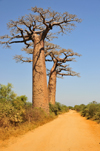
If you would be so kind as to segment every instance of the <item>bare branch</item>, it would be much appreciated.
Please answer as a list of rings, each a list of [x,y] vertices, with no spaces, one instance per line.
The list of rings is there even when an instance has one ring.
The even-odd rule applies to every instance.
[[[52,40],[50,39],[55,38],[48,34],[50,33],[51,35],[50,30],[55,26],[59,26],[60,28],[61,29],[57,32],[55,33],[67,33],[65,32],[69,31],[73,29],[71,28],[75,26],[74,22],[81,22],[81,19],[78,19],[76,15],[69,14],[66,12],[62,14],[58,12],[53,11],[49,8],[44,10],[45,9],[34,7],[30,10],[32,10],[33,14],[31,14],[23,16],[16,21],[10,20],[11,21],[7,24],[9,29],[11,29],[11,36],[5,35],[6,36],[1,36],[0,39],[4,40],[5,38],[5,41],[0,41],[0,44],[6,44],[4,45],[9,46],[9,44],[16,43],[21,43],[23,42],[27,48],[29,47],[29,43],[26,42],[32,40],[30,41],[34,42],[34,38],[36,34],[39,35],[41,34],[43,39],[48,38],[46,39]],[[20,40],[16,40],[20,38],[23,38]],[[6,40],[7,39],[9,40]]]
[[[47,61],[51,62],[53,61],[49,59],[45,59],[45,61]]]
[[[31,58],[24,57],[21,55],[15,55],[13,59],[15,59],[17,63],[18,62],[22,62],[22,63],[24,62],[28,62],[29,63],[33,61],[32,59],[31,61]]]
[[[67,73],[62,73],[58,72],[57,74],[61,76],[76,76],[80,77],[80,74],[73,71],[71,71]]]

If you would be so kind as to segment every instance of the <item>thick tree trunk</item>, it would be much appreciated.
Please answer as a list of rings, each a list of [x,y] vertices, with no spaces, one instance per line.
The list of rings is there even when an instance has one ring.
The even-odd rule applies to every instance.
[[[44,49],[44,40],[42,40],[41,41],[40,36],[36,36],[34,42],[33,60],[33,94],[32,99],[33,103],[33,107],[40,107],[46,111],[48,114],[49,110],[48,96],[47,85],[46,70],[45,62]]]
[[[48,95],[49,101],[51,104],[55,104],[56,88],[56,70],[54,70],[55,66],[56,65],[54,65],[51,70],[50,73],[49,81],[48,86]]]

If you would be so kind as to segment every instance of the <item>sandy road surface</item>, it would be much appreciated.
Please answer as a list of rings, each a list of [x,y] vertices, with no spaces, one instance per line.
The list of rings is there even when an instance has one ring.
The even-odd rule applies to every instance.
[[[100,125],[95,123],[95,122],[87,120],[74,111],[70,111],[69,113],[64,113],[66,114],[61,115],[56,119],[30,132],[24,135],[19,137],[11,142],[10,143],[6,148],[4,147],[0,149],[0,151],[100,151]]]

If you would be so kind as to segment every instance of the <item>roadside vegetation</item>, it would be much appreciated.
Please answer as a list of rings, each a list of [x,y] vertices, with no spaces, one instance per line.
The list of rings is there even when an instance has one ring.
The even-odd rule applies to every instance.
[[[8,85],[7,86],[3,85],[0,84],[0,139],[3,140],[4,140],[10,137],[11,136],[16,136],[20,134],[23,134],[28,131],[33,129],[50,121],[57,117],[57,115],[62,114],[60,113],[68,112],[69,108],[68,107],[57,102],[56,103],[55,105],[49,104],[49,108],[50,112],[51,113],[47,114],[40,108],[34,108],[32,107],[32,103],[28,102],[27,103],[27,98],[25,95],[19,96],[16,95],[12,90],[12,84],[8,83]]]
[[[100,103],[98,103],[95,101],[92,102],[86,105],[82,104],[80,105],[76,105],[74,106],[74,110],[77,110],[75,111],[80,112],[81,116],[86,117],[88,119],[94,120],[98,122],[99,124],[100,122]]]

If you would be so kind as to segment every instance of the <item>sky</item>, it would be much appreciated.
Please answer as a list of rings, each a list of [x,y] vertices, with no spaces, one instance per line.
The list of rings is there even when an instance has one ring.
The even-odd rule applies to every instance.
[[[58,78],[57,80],[56,97],[56,101],[68,106],[70,105],[72,106],[82,104],[88,104],[89,102],[96,101],[100,103],[100,0],[62,0],[0,0],[0,36],[2,36],[10,33],[7,27],[7,23],[11,20],[16,20],[20,17],[27,14],[32,13],[29,9],[36,6],[46,9],[50,6],[52,10],[64,13],[62,12],[67,12],[71,14],[76,14],[78,18],[82,19],[82,23],[76,23],[75,29],[66,35],[59,35],[58,38],[53,41],[54,44],[58,44],[61,47],[67,49],[71,49],[76,52],[82,55],[81,57],[76,57],[76,62],[68,63],[73,71],[80,73],[80,77],[75,77],[67,76],[62,79]],[[7,85],[7,83],[12,83],[13,87],[13,91],[19,96],[21,95],[25,95],[28,97],[28,101],[32,102],[32,63],[18,63],[12,58],[16,55],[20,55],[27,56],[25,53],[21,51],[22,45],[20,44],[12,44],[11,49],[0,47],[0,84]]]

